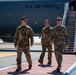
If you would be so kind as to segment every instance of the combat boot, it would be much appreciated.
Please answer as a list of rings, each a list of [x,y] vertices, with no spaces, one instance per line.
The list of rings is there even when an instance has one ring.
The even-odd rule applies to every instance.
[[[39,60],[38,61],[42,66],[43,62],[44,61]]]
[[[18,72],[21,71],[21,67],[19,67],[15,70]]]
[[[47,64],[47,65],[51,65],[51,61],[50,60]]]
[[[57,72],[60,72],[61,68],[61,65],[58,65],[57,70],[56,68]]]
[[[33,68],[32,67],[32,64],[29,64],[29,69]]]

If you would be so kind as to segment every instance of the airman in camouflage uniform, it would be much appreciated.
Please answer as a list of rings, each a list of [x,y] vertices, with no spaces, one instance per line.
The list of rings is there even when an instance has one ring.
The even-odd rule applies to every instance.
[[[50,26],[50,22],[47,18],[45,21],[45,26],[42,30],[42,35],[41,33],[42,39],[41,40],[42,48],[42,52],[40,56],[40,59],[37,61],[41,64],[43,64],[43,60],[46,50],[47,47],[48,51],[48,63],[47,64],[51,65],[52,53],[52,47],[51,43],[52,39],[52,31],[53,33],[52,29],[54,29]]]
[[[21,21],[22,23],[16,30],[14,38],[14,45],[17,49],[17,66],[18,66],[16,70],[16,71],[20,71],[21,69],[21,59],[22,53],[23,51],[26,57],[26,59],[29,64],[29,69],[33,68],[32,67],[32,62],[30,54],[30,52],[29,48],[30,50],[29,45],[29,38],[31,41],[31,47],[33,44],[33,33],[34,35],[32,28],[31,27],[27,25],[27,18],[26,17],[22,17]]]
[[[56,59],[58,64],[57,71],[60,72],[62,62],[62,58],[63,48],[65,44],[66,46],[67,49],[68,47],[68,33],[66,27],[61,25],[62,20],[61,22],[62,18],[61,17],[57,17],[57,25],[53,28],[54,32],[54,41],[55,53]],[[65,42],[66,42],[67,43],[65,43]]]

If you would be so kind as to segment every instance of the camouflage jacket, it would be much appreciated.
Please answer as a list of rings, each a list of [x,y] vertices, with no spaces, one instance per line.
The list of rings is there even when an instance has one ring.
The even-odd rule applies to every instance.
[[[50,41],[52,41],[53,29],[52,27],[47,27],[49,28],[45,27],[42,29],[42,32],[41,37],[42,35],[41,43],[45,45],[50,45]]]
[[[27,25],[28,26],[21,26],[23,25],[19,26],[16,30],[14,37],[14,43],[15,47],[16,45],[20,46],[18,47],[29,46],[29,38],[31,40],[31,44],[33,44],[34,40],[33,37],[34,33],[31,27]]]
[[[65,41],[67,45],[68,43],[68,34],[67,30],[65,26],[57,26],[57,25],[53,28],[54,32],[54,42],[58,44],[64,44]]]

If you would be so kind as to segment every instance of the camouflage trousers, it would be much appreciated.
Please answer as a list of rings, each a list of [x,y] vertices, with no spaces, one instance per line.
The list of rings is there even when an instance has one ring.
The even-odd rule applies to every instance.
[[[48,49],[48,62],[51,62],[52,58],[52,46],[51,45],[49,46],[42,45],[42,52],[40,56],[40,59],[39,59],[42,63],[45,55],[46,49]]]
[[[63,57],[62,59],[63,49],[64,45],[63,44],[57,45],[55,42],[54,44],[55,54],[56,60],[59,66],[60,65],[62,64],[62,61]]]
[[[21,59],[22,53],[23,52],[24,52],[26,59],[29,64],[32,64],[31,55],[30,54],[29,45],[28,47],[24,47],[24,48],[17,47],[17,57],[16,62],[17,60],[17,66],[20,67],[21,67],[21,61],[22,57]]]

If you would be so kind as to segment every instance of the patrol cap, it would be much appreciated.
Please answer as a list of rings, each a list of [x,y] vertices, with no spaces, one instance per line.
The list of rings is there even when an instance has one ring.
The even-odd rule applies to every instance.
[[[62,21],[62,19],[59,15],[57,18],[57,21]]]
[[[27,21],[27,20],[26,16],[22,17],[21,16],[21,20],[23,20]]]
[[[46,22],[51,23],[50,20],[46,19],[45,21],[48,21]]]

